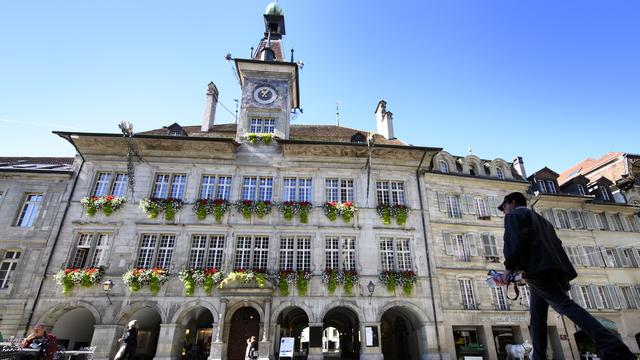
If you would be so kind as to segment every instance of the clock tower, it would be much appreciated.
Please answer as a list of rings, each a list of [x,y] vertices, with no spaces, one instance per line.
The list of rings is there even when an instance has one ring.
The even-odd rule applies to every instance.
[[[282,47],[282,38],[285,33],[285,25],[283,9],[276,3],[272,3],[267,6],[264,15],[265,32],[258,47],[249,59],[234,59],[242,89],[241,105],[236,136],[239,140],[246,139],[248,133],[269,133],[278,138],[289,139],[290,115],[292,110],[299,108],[298,65],[292,62],[288,62],[284,59]]]

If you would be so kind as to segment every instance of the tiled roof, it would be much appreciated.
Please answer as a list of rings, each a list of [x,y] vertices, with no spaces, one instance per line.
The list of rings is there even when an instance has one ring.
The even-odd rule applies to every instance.
[[[625,154],[621,152],[610,152],[597,159],[588,158],[577,164],[573,166],[561,173],[558,179],[559,185],[563,186],[562,185],[574,177],[581,174],[583,175],[588,173],[592,170],[620,156]]]
[[[0,157],[0,171],[5,170],[38,170],[61,171],[71,171],[74,158],[72,157]]]
[[[358,132],[367,137],[370,132],[346,127],[331,125],[291,125],[290,130],[290,140],[324,141],[331,142],[351,142],[351,137]],[[218,124],[213,126],[211,130],[207,132],[201,132],[201,126],[184,126],[182,127],[188,136],[201,137],[211,137],[234,138],[236,134],[236,124]],[[387,139],[379,135],[375,139],[376,144],[403,145],[408,145],[399,139]],[[162,128],[138,133],[146,135],[161,135],[166,136],[168,133],[166,128]]]

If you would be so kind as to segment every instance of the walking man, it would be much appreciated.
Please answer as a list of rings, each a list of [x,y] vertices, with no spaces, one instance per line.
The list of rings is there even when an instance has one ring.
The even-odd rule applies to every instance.
[[[520,271],[530,288],[530,330],[533,347],[532,359],[537,360],[546,359],[547,339],[547,314],[549,305],[558,313],[568,317],[587,334],[599,349],[603,360],[631,360],[636,358],[626,345],[585,310],[568,297],[567,293],[570,288],[569,282],[578,276],[564,250],[552,224],[535,212],[527,208],[526,197],[521,193],[515,192],[506,196],[498,209],[505,213],[504,253],[506,270],[501,279],[504,284],[508,284],[509,273]]]

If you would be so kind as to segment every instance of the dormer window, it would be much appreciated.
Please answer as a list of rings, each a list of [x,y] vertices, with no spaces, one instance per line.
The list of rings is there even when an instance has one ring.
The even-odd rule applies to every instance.
[[[461,159],[457,159],[456,162],[456,168],[459,173],[462,173],[463,171],[463,169]]]
[[[474,165],[471,165],[469,168],[469,172],[471,176],[476,176],[476,169]]]
[[[275,129],[275,119],[271,118],[251,118],[250,131],[252,133],[274,133]]]
[[[180,136],[182,135],[181,131],[177,130],[170,130],[168,134],[170,136]]]
[[[504,173],[502,169],[500,168],[496,168],[496,175],[498,179],[503,180],[505,179]]]
[[[556,189],[554,181],[550,180],[547,180],[546,183],[547,187],[547,191],[550,193],[554,194],[557,192]]]
[[[442,160],[439,161],[439,166],[440,172],[445,173],[449,173],[449,167],[446,161]]]
[[[546,193],[547,191],[546,186],[544,180],[538,180],[537,182],[538,190],[542,193]]]
[[[577,184],[578,194],[585,197],[586,193],[584,186],[581,184]]]
[[[603,198],[603,200],[608,201],[610,201],[610,197],[606,187],[600,187],[601,194]]]
[[[353,143],[364,143],[366,142],[366,138],[362,133],[358,132],[351,137],[350,141]]]

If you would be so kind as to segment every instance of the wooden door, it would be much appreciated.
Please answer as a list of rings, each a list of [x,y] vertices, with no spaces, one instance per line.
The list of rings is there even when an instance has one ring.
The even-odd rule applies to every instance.
[[[231,322],[227,347],[227,356],[228,360],[245,360],[245,355],[247,344],[247,339],[254,335],[259,341],[259,332],[260,322],[259,315],[256,310],[250,307],[245,307],[236,311],[233,316]]]

